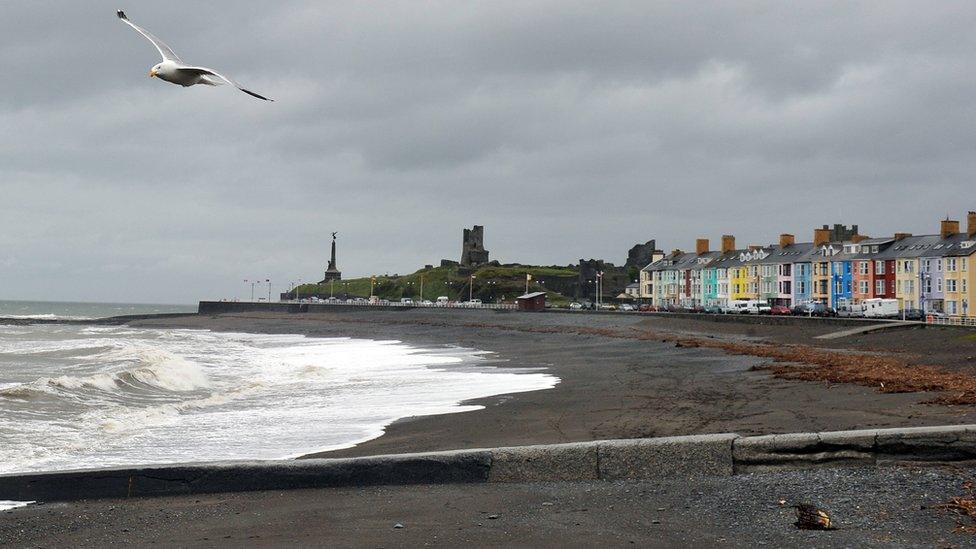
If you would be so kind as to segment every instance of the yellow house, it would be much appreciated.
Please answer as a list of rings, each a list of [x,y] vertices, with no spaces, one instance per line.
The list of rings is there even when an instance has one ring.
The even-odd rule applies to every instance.
[[[899,258],[895,260],[896,290],[896,298],[899,302],[900,309],[920,309],[919,300],[918,287],[919,283],[918,276],[918,259],[914,258]]]
[[[969,257],[965,256],[955,257],[944,257],[944,296],[945,312],[952,316],[971,316],[969,297]]]

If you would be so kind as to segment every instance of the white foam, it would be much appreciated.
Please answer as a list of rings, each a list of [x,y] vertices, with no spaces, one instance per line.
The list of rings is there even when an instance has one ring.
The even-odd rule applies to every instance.
[[[228,334],[194,330],[148,330],[107,327],[96,331],[72,326],[54,335],[48,330],[36,334],[52,347],[72,338],[86,342],[58,355],[16,355],[11,362],[0,356],[0,372],[7,380],[30,374],[45,376],[0,389],[0,473],[155,463],[233,459],[272,459],[349,446],[380,436],[387,425],[403,417],[471,411],[481,408],[464,402],[497,394],[548,389],[560,380],[537,370],[506,370],[492,367],[491,356],[477,350],[457,348],[419,349],[399,342],[341,338],[319,339],[295,335]],[[15,346],[30,347],[30,341],[21,337]],[[46,398],[31,398],[41,391]]]
[[[35,501],[20,501],[0,500],[0,511],[9,510],[24,507],[31,504],[36,503]]]

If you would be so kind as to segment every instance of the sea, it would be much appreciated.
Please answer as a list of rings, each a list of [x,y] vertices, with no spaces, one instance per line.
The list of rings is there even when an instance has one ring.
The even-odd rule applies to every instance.
[[[495,395],[553,388],[560,379],[540,369],[512,368],[490,352],[455,346],[421,347],[393,340],[226,333],[185,329],[157,329],[89,324],[4,324],[0,320],[0,473],[67,470],[143,464],[290,458],[318,451],[345,448],[381,436],[386,426],[404,417],[465,412],[482,408],[464,401]],[[114,304],[46,303],[0,301],[0,318],[84,319],[133,314],[182,312],[195,309],[185,306]]]

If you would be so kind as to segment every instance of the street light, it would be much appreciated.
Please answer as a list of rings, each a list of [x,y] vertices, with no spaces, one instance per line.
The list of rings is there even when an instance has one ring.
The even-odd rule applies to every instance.
[[[254,300],[254,291],[255,285],[260,283],[260,280],[251,280],[245,279],[244,282],[246,284],[250,283],[251,287],[251,294],[250,301],[253,302]]]
[[[469,298],[468,302],[470,303],[473,299],[473,282],[476,277],[474,274],[470,274],[469,285]]]

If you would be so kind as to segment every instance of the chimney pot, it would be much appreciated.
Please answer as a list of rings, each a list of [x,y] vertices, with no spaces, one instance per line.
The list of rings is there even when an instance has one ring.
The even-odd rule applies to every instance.
[[[899,232],[894,234],[894,239],[897,240],[901,240],[912,236],[912,233]]]
[[[941,227],[940,234],[943,239],[948,238],[954,235],[959,233],[959,221],[955,220],[946,219],[941,221]]]
[[[709,240],[707,239],[700,238],[696,240],[696,254],[703,254],[709,252]]]
[[[731,252],[735,250],[735,237],[732,235],[723,235],[721,241],[722,242],[721,249],[722,253],[726,253]]]
[[[815,229],[814,234],[814,246],[820,246],[829,242],[830,240],[830,230],[825,224],[821,229]]]

